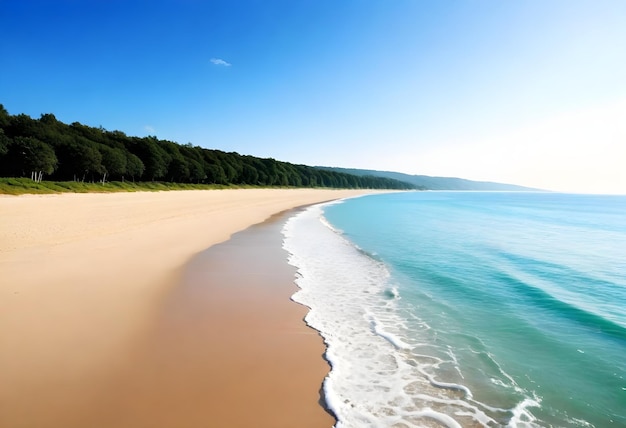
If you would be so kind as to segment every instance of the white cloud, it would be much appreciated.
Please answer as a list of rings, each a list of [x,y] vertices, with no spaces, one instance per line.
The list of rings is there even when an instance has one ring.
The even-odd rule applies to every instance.
[[[222,59],[216,58],[211,58],[210,61],[215,65],[228,67],[232,65],[228,62]]]
[[[144,126],[145,131],[149,133],[150,135],[154,135],[156,133],[155,129],[151,126],[149,125],[145,125],[147,126]]]

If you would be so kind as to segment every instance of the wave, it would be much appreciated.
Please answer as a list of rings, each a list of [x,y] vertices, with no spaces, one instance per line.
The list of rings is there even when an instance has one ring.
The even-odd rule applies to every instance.
[[[421,341],[414,330],[407,336],[407,323],[428,334],[434,333],[429,326],[418,319],[400,317],[402,300],[398,288],[390,283],[390,274],[385,264],[365,253],[341,235],[338,230],[329,228],[323,220],[323,206],[312,206],[288,220],[284,227],[284,247],[290,255],[289,262],[299,270],[296,282],[300,289],[292,299],[311,308],[304,321],[319,331],[327,346],[325,356],[332,369],[322,385],[327,406],[337,417],[337,428],[368,426],[377,427],[399,426],[418,427],[431,426],[455,428],[504,426],[515,417],[520,400],[506,409],[478,402],[469,388],[461,383],[444,380],[438,375],[443,365],[458,366],[454,353],[448,348],[439,350],[427,340]],[[532,415],[527,411],[527,418],[532,420]]]
[[[494,274],[496,279],[514,288],[518,293],[520,298],[524,300],[529,301],[528,305],[534,308],[539,308],[547,311],[557,316],[562,319],[566,319],[594,332],[604,334],[620,340],[626,340],[626,328],[602,316],[586,310],[574,304],[567,302],[556,297],[544,290],[518,278],[510,274],[501,271]]]
[[[367,317],[369,319],[372,331],[377,335],[383,338],[393,345],[397,349],[411,350],[411,345],[405,342],[397,335],[389,332],[385,330],[384,325],[372,314],[368,312]]]
[[[605,271],[585,272],[568,265],[517,254],[509,252],[497,251],[495,256],[508,262],[517,270],[529,276],[532,282],[542,282],[549,285],[549,289],[544,290],[554,297],[586,312],[592,313],[626,329],[626,317],[624,317],[622,306],[616,303],[626,300],[626,282],[621,286],[618,279],[613,280],[612,274]],[[619,279],[623,282],[623,275]],[[589,291],[593,291],[592,295]]]
[[[360,372],[363,381],[387,390],[383,395],[395,405],[353,397],[357,407],[370,403],[365,411],[379,421],[380,412],[387,412],[406,426],[441,426],[445,424],[423,416],[419,421],[407,413],[429,409],[449,416],[463,426],[529,426],[598,427],[624,423],[623,407],[626,370],[622,357],[626,346],[626,320],[623,309],[626,293],[622,250],[626,241],[623,206],[607,218],[605,205],[594,202],[592,212],[581,211],[579,197],[566,200],[569,211],[563,212],[563,201],[553,198],[456,194],[435,202],[426,195],[416,194],[363,199],[327,209],[328,218],[338,230],[334,230],[364,249],[357,255],[386,264],[390,274],[387,283],[369,291],[380,301],[359,314],[371,348],[349,360],[357,370],[377,359],[385,360],[384,376]],[[606,231],[601,227],[609,223],[622,229]],[[525,208],[539,214],[530,220]],[[348,263],[339,254],[335,263]],[[480,412],[493,420],[489,424]],[[335,385],[346,384],[338,378]]]

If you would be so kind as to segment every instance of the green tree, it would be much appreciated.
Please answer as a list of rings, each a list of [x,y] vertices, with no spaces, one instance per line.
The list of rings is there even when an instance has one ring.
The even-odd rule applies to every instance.
[[[188,182],[190,177],[190,173],[188,165],[184,158],[179,154],[171,158],[171,160],[168,166],[168,174],[171,182]]]
[[[242,173],[240,177],[240,184],[249,184],[253,185],[258,184],[259,175],[257,169],[252,166],[248,164],[244,164]]]
[[[102,164],[105,174],[109,175],[112,179],[118,178],[122,178],[126,172],[127,164],[127,158],[125,154],[122,150],[108,147],[109,146],[100,145],[99,150],[102,156]]]
[[[10,116],[8,112],[1,103],[0,105],[0,128],[4,129],[5,128],[9,126],[10,122]]]
[[[0,156],[2,156],[6,154],[8,150],[8,147],[11,141],[5,134],[3,129],[0,128]]]
[[[92,142],[99,143],[104,143],[106,138],[106,131],[101,127],[97,128],[84,125],[78,122],[74,122],[69,126],[74,134]]]
[[[190,180],[199,183],[206,179],[207,177],[204,167],[202,163],[194,159],[191,159],[186,162],[188,162],[189,172],[189,176]]]
[[[60,145],[57,149],[57,154],[59,157],[59,175],[64,179],[82,180],[89,179],[94,180],[94,175],[99,175],[103,173],[104,169],[102,165],[102,156],[95,144],[81,137],[78,137],[70,143]]]
[[[137,178],[141,177],[144,173],[145,167],[143,163],[140,158],[133,154],[129,153],[127,154],[126,173],[132,178],[133,182]]]
[[[8,154],[9,146],[12,141],[4,134],[4,130],[0,128],[0,176],[5,176],[9,175],[9,169],[10,163],[6,157],[7,152]]]
[[[5,127],[6,134],[10,137],[16,137],[20,136],[27,137],[36,137],[39,133],[39,123],[26,114],[20,114],[15,116],[11,116],[8,126]]]
[[[198,147],[191,144],[182,145],[153,137],[141,138],[128,136],[120,131],[108,131],[101,127],[95,128],[75,122],[70,125],[58,121],[53,114],[42,114],[38,121],[25,114],[11,116],[0,103],[0,175],[22,175],[35,170],[53,174],[54,179],[99,179],[103,173],[113,178],[124,178],[125,174],[137,180],[168,180],[184,182],[201,182],[225,184],[255,184],[275,186],[290,186],[362,188],[413,188],[410,184],[386,178],[355,175],[266,159]]]
[[[208,164],[205,166],[206,178],[207,182],[213,184],[226,184],[228,183],[225,172],[220,165],[214,164]]]
[[[20,176],[32,175],[34,173],[52,174],[57,166],[58,161],[54,151],[50,146],[32,137],[15,137],[9,146],[5,158],[5,165],[7,165],[9,174]]]
[[[42,114],[39,120],[42,123],[47,126],[55,126],[58,122],[56,118],[53,114]]]
[[[154,137],[145,137],[147,138],[135,139],[130,149],[131,152],[139,158],[143,162],[145,169],[143,175],[144,179],[154,181],[165,177],[167,173],[167,168],[169,161],[167,153],[158,145],[158,140]]]

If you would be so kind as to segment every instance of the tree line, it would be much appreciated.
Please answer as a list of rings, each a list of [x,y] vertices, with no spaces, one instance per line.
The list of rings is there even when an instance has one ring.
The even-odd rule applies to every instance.
[[[324,170],[309,166],[292,164],[269,158],[262,158],[223,151],[158,139],[154,136],[142,137],[128,136],[120,131],[113,131],[88,126],[75,122],[69,125],[57,120],[53,114],[42,114],[38,120],[24,114],[10,115],[0,103],[0,177],[30,177],[37,181],[43,178],[58,181],[138,181],[162,181],[182,183],[202,183],[211,184],[341,188],[406,189],[414,188],[411,184],[392,179],[370,176],[360,176]]]

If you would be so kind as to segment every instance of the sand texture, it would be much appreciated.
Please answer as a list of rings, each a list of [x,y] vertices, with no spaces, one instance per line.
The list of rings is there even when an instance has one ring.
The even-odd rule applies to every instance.
[[[256,189],[143,193],[88,194],[0,197],[0,426],[15,427],[143,426],[148,427],[244,426],[254,420],[253,426],[291,426],[290,418],[268,421],[270,412],[287,412],[311,421],[298,426],[330,426],[332,420],[317,403],[319,384],[312,386],[328,368],[322,358],[321,340],[308,329],[282,336],[273,334],[277,329],[302,328],[303,308],[287,300],[293,276],[276,250],[262,249],[281,263],[271,270],[278,277],[263,277],[264,266],[231,257],[213,266],[244,274],[238,278],[226,280],[221,275],[213,276],[214,288],[194,310],[171,309],[173,301],[190,303],[201,300],[191,290],[187,262],[204,249],[229,239],[231,235],[284,210],[298,206],[365,193],[360,191]],[[308,377],[299,378],[292,374],[303,369],[299,364],[288,370],[292,378],[275,379],[276,391],[290,397],[271,397],[267,386],[276,360],[270,349],[291,349],[299,349],[292,358],[303,359],[302,350],[319,362]],[[252,364],[237,380],[225,371],[215,370],[223,361],[234,360],[245,354],[257,355],[230,369]],[[209,336],[215,345],[209,348],[185,345],[197,341],[201,335]],[[277,315],[269,318],[267,311],[245,317],[260,302]],[[263,283],[284,283],[280,291],[268,293]],[[247,400],[257,397],[257,404],[233,408],[238,399]],[[220,325],[222,329],[192,330],[191,326]],[[182,362],[189,369],[184,373],[171,368]],[[248,335],[251,339],[230,343],[238,335]],[[266,347],[273,339],[279,342],[275,347]],[[288,366],[289,356],[279,359]],[[206,379],[192,384],[193,377]]]

